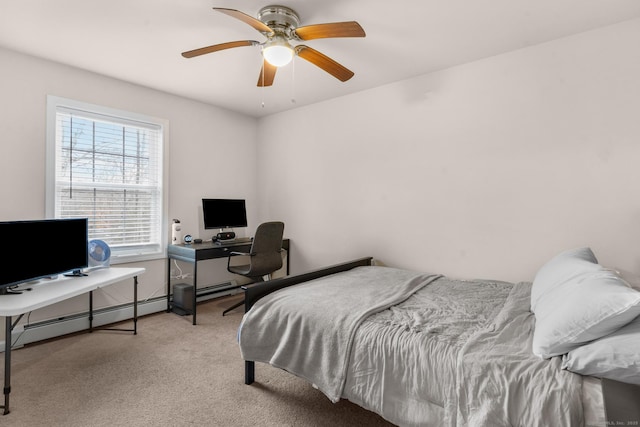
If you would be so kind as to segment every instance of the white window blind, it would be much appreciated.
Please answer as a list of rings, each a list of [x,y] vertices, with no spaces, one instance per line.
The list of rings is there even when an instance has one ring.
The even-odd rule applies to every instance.
[[[164,140],[163,124],[150,118],[145,120],[138,115],[94,106],[84,105],[51,97],[49,114],[54,116],[55,137],[53,149],[54,164],[50,166],[55,176],[55,184],[52,188],[53,215],[57,218],[88,217],[90,239],[101,239],[108,243],[112,251],[112,260],[128,261],[132,257],[137,258],[163,254],[166,241],[164,222],[163,150]]]

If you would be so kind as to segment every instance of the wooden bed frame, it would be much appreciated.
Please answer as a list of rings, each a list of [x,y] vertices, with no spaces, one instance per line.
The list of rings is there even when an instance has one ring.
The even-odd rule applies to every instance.
[[[607,379],[602,379],[602,387],[605,410],[608,425],[640,426],[640,386],[629,384]],[[298,275],[285,277],[268,281],[251,287],[244,286],[245,296],[245,314],[261,298],[277,290],[322,277],[349,270],[361,266],[370,266],[373,262],[373,257],[365,257],[351,261],[316,270]],[[249,385],[255,382],[255,361],[245,361],[245,384]]]

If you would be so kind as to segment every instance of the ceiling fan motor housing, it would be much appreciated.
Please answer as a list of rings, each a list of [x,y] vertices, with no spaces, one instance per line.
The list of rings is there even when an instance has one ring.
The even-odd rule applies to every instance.
[[[284,6],[274,5],[270,5],[262,8],[258,13],[258,19],[265,24],[274,30],[275,34],[285,35],[288,38],[296,38],[294,31],[300,24],[300,20],[296,12],[290,8]]]

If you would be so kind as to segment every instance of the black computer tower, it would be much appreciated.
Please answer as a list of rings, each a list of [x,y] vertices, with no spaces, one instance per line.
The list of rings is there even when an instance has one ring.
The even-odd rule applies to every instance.
[[[173,307],[172,309],[176,314],[183,315],[191,314],[193,310],[193,295],[194,289],[193,285],[185,283],[181,283],[173,286]]]

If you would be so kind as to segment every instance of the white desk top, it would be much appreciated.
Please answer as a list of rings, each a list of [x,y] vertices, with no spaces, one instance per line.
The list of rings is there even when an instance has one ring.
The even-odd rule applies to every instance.
[[[109,285],[143,274],[147,270],[143,268],[131,268],[112,267],[90,271],[85,277],[66,277],[62,275],[52,280],[44,279],[34,284],[23,284],[16,290],[31,288],[30,292],[25,290],[20,294],[12,294],[0,295],[0,316],[15,316],[65,300],[94,290]]]

